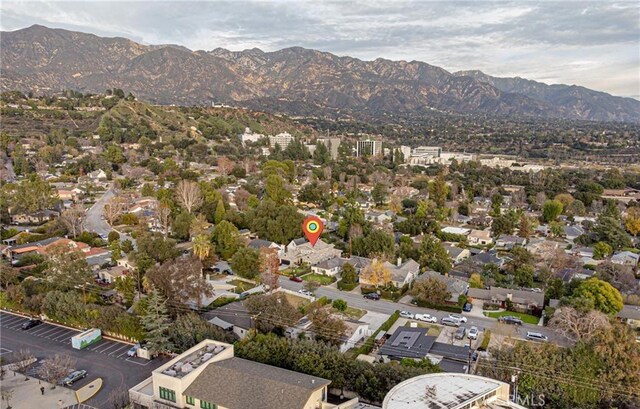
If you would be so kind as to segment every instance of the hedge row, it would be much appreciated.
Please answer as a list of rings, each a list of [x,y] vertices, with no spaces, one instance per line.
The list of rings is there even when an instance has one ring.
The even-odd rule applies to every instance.
[[[350,283],[346,284],[341,280],[340,279],[337,283],[337,288],[342,291],[350,291],[354,289],[358,284],[356,283]]]
[[[393,325],[399,317],[400,312],[397,309],[380,327],[380,328],[373,333],[365,342],[362,346],[353,350],[354,354],[356,357],[361,354],[369,354],[373,348],[375,344],[375,339],[378,334],[382,331],[388,331]]]
[[[456,313],[460,313],[462,312],[462,308],[458,305],[444,305],[434,304],[422,301],[416,300],[416,305],[420,307],[425,308],[433,309],[443,311]]]
[[[478,348],[479,351],[486,351],[488,347],[490,341],[491,335],[491,331],[487,329],[488,330],[485,330],[484,336],[481,344]]]

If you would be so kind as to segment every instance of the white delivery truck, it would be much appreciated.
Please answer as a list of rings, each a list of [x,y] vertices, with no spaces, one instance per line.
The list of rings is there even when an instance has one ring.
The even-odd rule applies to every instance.
[[[79,350],[100,341],[102,339],[101,334],[101,330],[99,329],[92,328],[74,336],[71,339],[72,343],[72,347]]]

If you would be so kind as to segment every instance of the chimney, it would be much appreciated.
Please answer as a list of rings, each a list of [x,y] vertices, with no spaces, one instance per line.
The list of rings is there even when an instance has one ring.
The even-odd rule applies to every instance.
[[[402,263],[402,259],[403,258],[399,257],[397,259],[397,266],[400,267]]]
[[[506,297],[508,300],[512,301],[512,293],[508,293]]]

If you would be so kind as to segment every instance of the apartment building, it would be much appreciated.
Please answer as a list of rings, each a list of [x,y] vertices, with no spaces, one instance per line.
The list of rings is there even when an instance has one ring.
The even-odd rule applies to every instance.
[[[383,152],[382,147],[382,141],[375,140],[367,138],[368,139],[357,141],[356,148],[356,157],[369,156],[381,156]]]

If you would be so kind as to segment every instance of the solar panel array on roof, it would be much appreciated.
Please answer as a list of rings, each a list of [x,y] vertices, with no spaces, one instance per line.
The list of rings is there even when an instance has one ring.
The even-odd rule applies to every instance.
[[[402,331],[398,337],[393,341],[392,346],[398,346],[402,344],[407,347],[410,348],[413,346],[420,335],[420,333],[414,332],[410,332]]]

